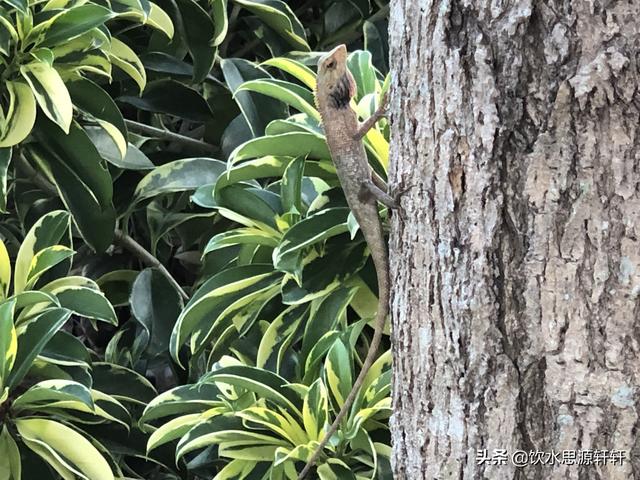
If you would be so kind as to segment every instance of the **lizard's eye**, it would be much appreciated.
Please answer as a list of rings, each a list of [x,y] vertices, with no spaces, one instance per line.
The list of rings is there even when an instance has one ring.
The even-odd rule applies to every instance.
[[[326,68],[331,69],[335,68],[336,64],[336,62],[335,60],[331,60],[330,62],[326,64]]]

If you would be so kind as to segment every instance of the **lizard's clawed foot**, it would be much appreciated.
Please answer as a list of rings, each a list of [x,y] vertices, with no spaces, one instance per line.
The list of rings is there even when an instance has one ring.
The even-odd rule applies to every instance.
[[[414,185],[410,185],[400,189],[394,189],[391,193],[390,191],[390,196],[393,200],[393,205],[389,208],[393,209],[394,213],[398,213],[403,220],[406,218],[404,211],[401,205],[401,200],[404,194],[416,186]]]

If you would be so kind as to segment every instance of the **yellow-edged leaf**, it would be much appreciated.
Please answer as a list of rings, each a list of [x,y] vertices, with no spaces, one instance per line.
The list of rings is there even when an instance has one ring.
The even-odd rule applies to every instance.
[[[146,23],[156,29],[164,33],[171,39],[174,35],[174,26],[172,21],[168,14],[161,8],[156,4],[150,1],[150,9],[148,17]]]
[[[82,478],[93,480],[114,480],[113,474],[106,460],[92,444],[84,437],[73,429],[55,421],[43,418],[20,418],[15,420],[15,424],[26,445],[47,461],[64,478],[68,478],[69,473],[74,473]],[[43,449],[47,450],[47,455],[43,455]],[[57,460],[52,463],[51,458]]]
[[[120,68],[126,73],[135,81],[141,93],[144,89],[146,84],[146,73],[142,62],[132,49],[124,43],[116,38],[112,38],[111,45],[110,58],[113,64]]]
[[[289,74],[299,80],[312,90],[315,90],[316,86],[316,77],[313,71],[303,64],[292,59],[281,57],[277,57],[266,60],[261,64],[275,67]]]
[[[0,479],[5,480],[21,480],[21,460],[19,451],[16,442],[11,436],[5,424],[2,429],[0,436]]]
[[[9,255],[4,242],[0,238],[0,300],[7,298],[8,294],[11,277],[11,267]]]
[[[7,380],[15,361],[17,352],[17,335],[14,323],[15,303],[15,299],[11,299],[0,304],[0,389],[3,389],[7,384]]]
[[[44,62],[34,62],[21,66],[20,71],[31,87],[31,89],[40,107],[47,116],[68,134],[72,119],[73,107],[69,93],[61,77],[54,67]]]
[[[4,113],[5,120],[3,125],[0,125],[0,148],[10,147],[19,143],[26,138],[31,131],[35,122],[36,114],[36,101],[33,93],[30,87],[26,83],[19,81],[7,81],[6,85],[9,96],[9,106],[7,112]]]

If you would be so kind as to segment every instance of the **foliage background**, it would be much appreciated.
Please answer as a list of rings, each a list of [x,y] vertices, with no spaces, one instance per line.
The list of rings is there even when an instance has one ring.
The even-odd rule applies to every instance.
[[[354,106],[363,119],[375,110],[387,73],[386,3],[373,1],[187,0],[47,1],[5,0],[0,5],[0,239],[0,479],[61,478],[111,479],[294,478],[348,393],[368,345],[376,302],[376,281],[367,249],[347,208],[328,153],[314,105],[315,66],[319,53],[345,42],[353,52],[348,63],[359,87]],[[390,352],[382,351],[349,415],[316,468],[318,478],[390,478],[388,430],[390,375]],[[383,124],[364,139],[372,166],[384,176],[388,160],[387,127]]]

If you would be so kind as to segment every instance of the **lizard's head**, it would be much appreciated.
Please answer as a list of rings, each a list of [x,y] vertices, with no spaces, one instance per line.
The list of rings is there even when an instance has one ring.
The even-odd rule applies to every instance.
[[[343,44],[336,47],[331,51],[325,55],[321,57],[318,63],[317,88],[318,100],[322,103],[336,109],[347,108],[351,99],[356,93],[356,86],[355,81],[352,76],[347,67],[347,47]]]

